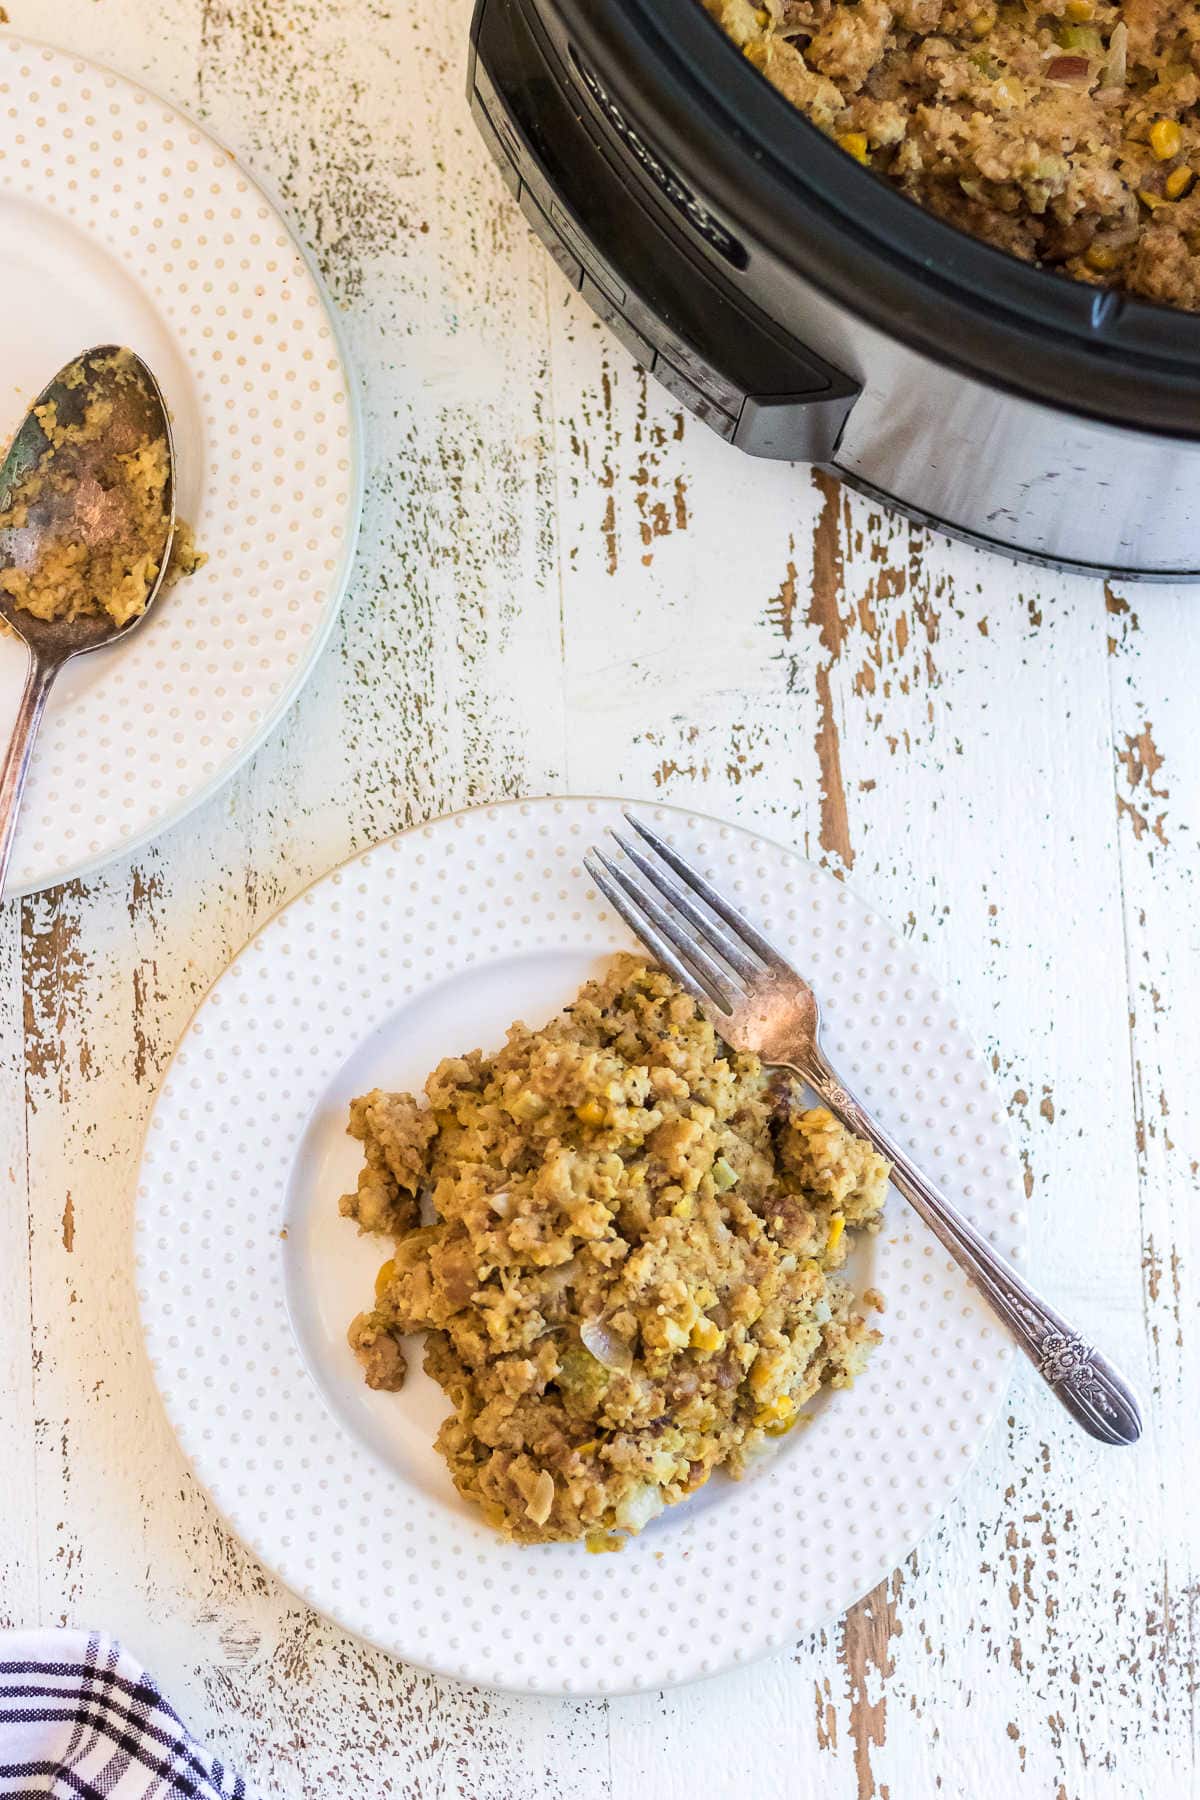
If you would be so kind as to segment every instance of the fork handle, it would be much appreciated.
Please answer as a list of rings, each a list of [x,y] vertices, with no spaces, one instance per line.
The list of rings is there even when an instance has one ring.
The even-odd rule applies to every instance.
[[[1042,1299],[872,1119],[823,1058],[812,1067],[795,1070],[846,1127],[869,1140],[892,1165],[892,1181],[946,1249],[988,1299],[1055,1396],[1082,1427],[1100,1441],[1113,1445],[1136,1443],[1143,1426],[1136,1396],[1119,1372]]]
[[[0,899],[2,899],[15,836],[19,806],[31,759],[33,746],[52,683],[57,672],[57,664],[46,663],[31,650],[25,683],[7,750],[0,768]]]

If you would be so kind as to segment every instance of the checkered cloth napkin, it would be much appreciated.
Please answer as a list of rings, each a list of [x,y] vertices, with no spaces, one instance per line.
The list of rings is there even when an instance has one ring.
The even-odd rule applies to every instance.
[[[100,1634],[47,1630],[0,1633],[0,1796],[10,1800],[178,1800],[250,1800],[244,1780],[198,1746],[145,1670],[114,1640]]]

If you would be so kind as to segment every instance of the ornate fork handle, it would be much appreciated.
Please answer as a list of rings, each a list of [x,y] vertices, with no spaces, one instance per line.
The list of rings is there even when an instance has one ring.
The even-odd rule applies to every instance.
[[[1141,1436],[1142,1422],[1136,1396],[1120,1374],[1044,1301],[886,1134],[821,1057],[812,1067],[794,1068],[846,1127],[870,1140],[892,1165],[892,1180],[934,1234],[985,1295],[1060,1402],[1093,1437],[1111,1445],[1132,1444]]]

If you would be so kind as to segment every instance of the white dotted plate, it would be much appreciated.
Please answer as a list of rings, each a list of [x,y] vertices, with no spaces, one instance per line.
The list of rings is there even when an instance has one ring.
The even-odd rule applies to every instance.
[[[897,1565],[961,1483],[1000,1407],[1012,1351],[962,1275],[893,1191],[882,1232],[859,1247],[853,1277],[885,1293],[884,1340],[855,1388],[822,1398],[809,1428],[793,1433],[740,1485],[720,1475],[615,1555],[590,1556],[580,1545],[517,1549],[501,1541],[457,1495],[430,1440],[448,1406],[414,1356],[401,1394],[369,1393],[344,1341],[348,1320],[366,1303],[387,1246],[337,1217],[338,1195],[355,1180],[360,1151],[345,1134],[348,1098],[374,1084],[417,1087],[441,1055],[498,1045],[513,1018],[544,1023],[629,935],[583,873],[581,856],[621,814],[616,800],[548,799],[457,815],[407,833],[326,877],[268,923],[210,992],[179,1048],[148,1128],[137,1211],[137,1285],[148,1349],[168,1414],[191,1465],[235,1530],[298,1594],[366,1639],[437,1671],[508,1689],[600,1694],[670,1685],[750,1659],[837,1615]],[[885,1122],[1006,1255],[1023,1255],[1024,1229],[1007,1120],[953,1008],[882,921],[835,879],[774,844],[701,817],[647,804],[643,812],[797,959],[824,1002],[828,1052]]]
[[[249,756],[294,697],[329,632],[347,577],[361,498],[356,408],[328,307],[312,272],[274,207],[224,148],[165,102],[124,79],[57,50],[6,36],[0,38],[0,325],[4,353],[0,442],[11,436],[32,396],[77,352],[95,343],[124,341],[142,353],[161,381],[173,418],[179,466],[179,510],[210,562],[164,597],[128,643],[70,664],[54,689],[26,790],[9,883],[10,892],[29,891],[92,869],[182,816]],[[23,646],[7,636],[0,643],[0,739],[15,709],[26,665]]]

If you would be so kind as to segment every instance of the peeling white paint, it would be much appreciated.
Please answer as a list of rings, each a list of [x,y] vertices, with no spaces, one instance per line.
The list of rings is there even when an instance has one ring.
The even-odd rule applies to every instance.
[[[531,242],[471,129],[462,95],[468,0],[429,10],[356,0],[165,0],[152,25],[138,0],[8,0],[14,26],[122,67],[194,110],[279,191],[339,297],[364,385],[371,470],[362,551],[341,629],[300,703],[251,766],[189,822],[89,883],[5,909],[0,934],[0,1337],[3,1498],[0,1617],[99,1623],[124,1635],[203,1730],[275,1797],[370,1793],[477,1800],[665,1800],[1005,1794],[1083,1800],[1194,1792],[1196,1262],[1196,859],[1200,597],[1157,589],[1106,598],[1099,586],[990,559],[814,488],[806,472],[740,459],[688,420],[612,346]],[[1005,1423],[944,1523],[872,1600],[786,1656],[691,1690],[606,1704],[526,1701],[473,1693],[392,1663],[309,1614],[228,1537],[185,1470],[155,1402],[135,1323],[127,1246],[140,1131],[165,1059],[200,995],[257,923],[333,862],[418,818],[501,793],[553,789],[650,794],[750,821],[840,866],[958,983],[964,1014],[993,1050],[1027,1156],[1037,1277],[1144,1385],[1150,1433],[1136,1454],[1105,1453],[1079,1438],[1023,1370]]]

